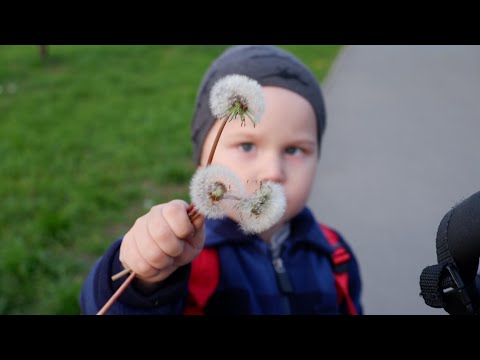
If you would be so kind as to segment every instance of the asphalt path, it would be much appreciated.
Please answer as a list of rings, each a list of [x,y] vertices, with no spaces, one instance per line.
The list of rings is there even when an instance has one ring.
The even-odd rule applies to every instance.
[[[419,277],[423,268],[436,262],[435,243],[437,228],[444,214],[458,202],[480,190],[480,46],[417,46],[346,46],[339,55],[323,87],[325,95],[328,118],[316,182],[309,204],[319,220],[339,230],[351,245],[359,260],[363,281],[363,301],[365,314],[446,314],[445,310],[429,308],[420,296]]]

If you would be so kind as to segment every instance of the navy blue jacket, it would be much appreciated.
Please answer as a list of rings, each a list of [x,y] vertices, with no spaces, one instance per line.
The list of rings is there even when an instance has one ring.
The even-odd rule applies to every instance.
[[[246,236],[238,229],[238,225],[230,219],[206,220],[206,249],[216,249],[219,263],[219,275],[214,288],[202,310],[206,314],[348,314],[345,304],[338,304],[331,255],[334,249],[330,246],[311,212],[306,208],[290,222],[290,235],[283,245],[281,256],[291,290],[283,291],[272,262],[272,257],[268,244],[255,235]],[[171,276],[162,282],[160,287],[150,294],[141,293],[132,283],[106,314],[183,314],[195,288],[189,286],[189,279],[193,278],[191,263],[176,270]],[[96,314],[121,284],[122,279],[112,283],[110,277],[123,269],[119,259],[119,250],[121,239],[118,239],[97,262],[86,279],[81,294],[81,309],[83,314]],[[340,237],[341,244],[351,253],[351,259],[348,263],[349,283],[349,291],[357,312],[363,313],[360,301],[361,285],[359,268],[355,258],[345,241]],[[198,265],[192,269],[199,269]]]

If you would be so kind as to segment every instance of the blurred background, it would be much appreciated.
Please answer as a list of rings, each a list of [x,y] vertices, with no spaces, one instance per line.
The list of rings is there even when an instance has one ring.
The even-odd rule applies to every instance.
[[[363,279],[363,300],[365,314],[448,314],[443,310],[428,307],[420,295],[419,276],[426,266],[436,264],[436,237],[438,225],[445,214],[458,203],[480,190],[480,46],[415,46],[347,46],[343,48],[324,83],[327,109],[329,119],[325,136],[315,190],[311,198],[312,207],[319,218],[339,230],[351,244],[358,258]]]
[[[0,46],[0,314],[79,314],[78,296],[83,281],[94,262],[114,240],[122,236],[137,218],[155,204],[178,198],[188,201],[188,183],[194,171],[190,140],[190,123],[197,89],[208,64],[226,48],[225,46]],[[302,59],[322,82],[342,46],[282,46]]]

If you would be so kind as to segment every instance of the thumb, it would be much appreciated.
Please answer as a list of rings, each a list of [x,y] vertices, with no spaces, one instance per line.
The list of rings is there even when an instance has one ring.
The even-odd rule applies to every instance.
[[[205,221],[205,216],[197,212],[192,218],[191,221],[194,227],[196,233],[203,229],[203,228]]]

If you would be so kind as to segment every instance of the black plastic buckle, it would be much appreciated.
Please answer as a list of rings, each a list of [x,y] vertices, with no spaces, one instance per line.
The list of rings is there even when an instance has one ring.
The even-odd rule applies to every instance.
[[[451,289],[449,288],[443,290],[445,295],[449,297],[453,295],[457,301],[459,301],[461,309],[459,309],[455,304],[453,307],[447,306],[455,310],[456,314],[458,310],[461,313],[470,314],[474,314],[473,306],[469,295],[466,289],[463,281],[455,266],[449,264],[445,266],[445,267],[452,279],[456,287]],[[447,303],[448,306],[448,300]]]

